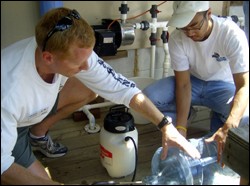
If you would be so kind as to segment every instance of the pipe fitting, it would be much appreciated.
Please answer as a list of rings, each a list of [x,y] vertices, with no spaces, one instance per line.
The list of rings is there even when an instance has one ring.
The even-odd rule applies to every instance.
[[[156,45],[157,37],[156,38],[156,33],[151,33],[151,35],[149,39],[151,43],[151,45]]]
[[[159,13],[159,11],[157,9],[157,5],[152,5],[151,10],[150,8],[151,17],[153,18],[157,18],[157,13]]]
[[[162,31],[161,40],[162,38],[163,43],[167,43],[169,38],[169,33],[166,31]]]
[[[143,21],[139,24],[141,24],[141,30],[143,30],[144,31],[149,29],[150,25],[148,21]]]

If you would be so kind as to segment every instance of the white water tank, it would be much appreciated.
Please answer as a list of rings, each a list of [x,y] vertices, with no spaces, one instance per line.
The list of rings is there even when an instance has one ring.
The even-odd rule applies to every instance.
[[[134,125],[134,121],[133,117],[130,113],[121,111],[112,111],[107,114],[104,120],[104,125],[101,129],[100,134],[100,157],[102,165],[105,167],[109,175],[114,178],[119,178],[127,176],[134,172],[136,164],[136,152],[138,141],[138,132]],[[130,137],[128,141],[125,140],[126,137]],[[135,147],[136,144],[136,149]]]

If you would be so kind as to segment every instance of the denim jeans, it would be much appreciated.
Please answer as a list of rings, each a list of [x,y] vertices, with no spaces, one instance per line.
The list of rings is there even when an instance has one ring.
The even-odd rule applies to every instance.
[[[204,81],[197,78],[193,76],[191,76],[192,91],[191,106],[205,106],[211,109],[212,113],[210,124],[210,130],[212,133],[218,130],[223,125],[227,118],[229,114],[233,98],[235,91],[235,85],[233,84],[221,81]],[[171,76],[158,80],[144,89],[143,92],[155,105],[163,114],[172,117],[173,122],[174,126],[176,122],[175,83],[175,76]],[[246,111],[246,117],[244,121],[249,123],[248,111]]]

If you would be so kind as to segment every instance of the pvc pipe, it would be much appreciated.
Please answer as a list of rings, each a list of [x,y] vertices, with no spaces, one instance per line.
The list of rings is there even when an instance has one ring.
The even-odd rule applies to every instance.
[[[168,51],[169,53],[168,48],[168,43],[164,43],[163,46],[165,54],[165,56],[163,66],[163,77],[167,77],[168,76],[168,72],[170,67],[170,62],[169,55]]]
[[[155,63],[155,59],[156,45],[151,45],[151,69],[150,74],[151,78],[155,79],[154,76]]]
[[[86,109],[90,110],[91,109],[105,107],[115,105],[115,103],[107,101],[107,102],[100,103],[92,104],[85,105],[81,108],[78,110]]]
[[[92,131],[95,131],[96,125],[95,118],[91,112],[89,110],[91,109],[105,107],[115,105],[115,103],[111,102],[104,102],[102,103],[92,104],[84,105],[82,108],[78,109],[81,110],[85,113],[89,120],[89,128],[86,130],[91,130],[89,131],[88,131],[89,133],[92,129]]]
[[[152,18],[152,22],[150,23],[149,24],[149,28],[151,28],[151,33],[155,33],[157,32],[157,28],[163,28],[164,31],[168,31],[168,29],[167,25],[168,21],[158,22],[157,23],[157,18]],[[170,65],[169,59],[168,44],[166,44],[164,43],[163,45],[165,53],[165,58],[163,66],[163,77],[166,77],[168,74],[168,72]],[[154,74],[155,67],[155,59],[156,45],[151,45],[151,65],[150,74],[151,78],[155,79]],[[134,29],[143,29],[145,26],[141,23],[135,23],[134,25]]]
[[[155,33],[157,32],[157,28],[166,28],[168,22],[157,22],[157,18],[152,18],[152,23],[149,23],[151,29],[151,33]],[[151,71],[150,75],[154,80],[155,76],[155,57],[156,49],[156,45],[151,45]],[[166,50],[166,45],[164,49],[166,55],[167,55],[166,57],[165,55],[165,60],[168,60],[168,55],[165,50],[169,51],[168,50],[167,48]],[[165,62],[168,64],[168,61]]]
[[[168,21],[159,22],[153,21],[155,22],[149,22],[149,28],[153,29],[154,31],[154,33],[156,33],[156,29],[159,28],[166,28],[166,26],[168,22]],[[142,23],[134,23],[134,29],[143,29],[144,25],[143,27]]]
[[[155,66],[155,59],[156,45],[151,45],[151,71],[150,75],[152,79],[153,78],[154,80],[155,72],[154,74]],[[152,33],[156,34],[157,30],[156,24],[157,22],[157,18],[152,18],[151,29],[151,33]]]
[[[87,107],[83,107],[82,111],[85,113],[89,120],[89,123],[90,127],[89,127],[92,131],[95,127],[95,118],[92,113],[91,113]]]
[[[149,23],[151,29],[152,28],[166,28],[166,26],[168,22],[167,21],[161,22],[155,22],[158,20],[156,20],[151,23]],[[156,30],[155,31],[156,33]]]

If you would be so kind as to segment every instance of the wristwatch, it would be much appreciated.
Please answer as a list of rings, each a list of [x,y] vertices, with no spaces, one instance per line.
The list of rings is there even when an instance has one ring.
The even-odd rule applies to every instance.
[[[172,118],[168,116],[164,116],[162,120],[157,126],[158,129],[160,130],[166,125],[172,124]]]

